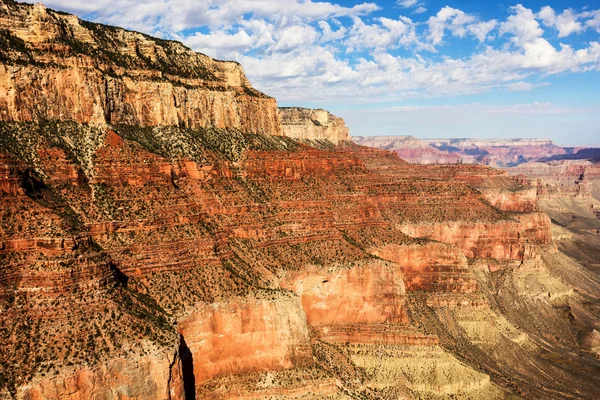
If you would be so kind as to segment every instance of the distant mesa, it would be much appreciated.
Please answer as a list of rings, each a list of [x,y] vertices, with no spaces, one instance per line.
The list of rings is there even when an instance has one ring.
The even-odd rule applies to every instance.
[[[353,141],[358,144],[393,151],[408,162],[422,164],[450,164],[454,163],[473,164],[480,164],[503,168],[515,166],[523,163],[541,160],[582,159],[588,159],[600,156],[600,149],[587,149],[557,146],[549,140],[537,139],[465,139],[461,138],[451,139],[429,139],[421,140],[411,136],[373,136],[371,137],[352,137]]]

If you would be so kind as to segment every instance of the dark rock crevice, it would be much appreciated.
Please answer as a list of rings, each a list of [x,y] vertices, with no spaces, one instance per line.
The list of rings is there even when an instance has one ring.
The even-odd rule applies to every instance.
[[[112,262],[109,262],[109,267],[116,281],[120,284],[126,288],[128,283],[129,279],[129,278],[126,274],[122,272],[116,263]]]
[[[178,353],[181,361],[182,367],[183,384],[184,388],[185,400],[196,400],[195,389],[195,379],[193,361],[193,355],[186,343],[184,337],[180,333],[180,341]]]

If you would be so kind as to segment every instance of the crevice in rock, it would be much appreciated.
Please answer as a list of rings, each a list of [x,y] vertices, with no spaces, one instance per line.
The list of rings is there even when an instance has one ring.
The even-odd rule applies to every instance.
[[[42,189],[46,188],[46,186],[42,179],[37,176],[32,170],[28,169],[24,171],[20,172],[21,187],[25,190],[26,195],[32,198],[36,198],[40,196],[40,193]]]
[[[184,337],[180,333],[179,355],[182,365],[182,371],[185,400],[195,400],[195,379],[193,363],[193,356],[190,350],[185,341]]]
[[[171,395],[173,380],[173,369],[178,359],[178,352],[176,351],[173,356],[173,360],[171,362],[169,366],[169,375],[167,383],[167,395],[168,400],[172,399]]]
[[[112,272],[114,277],[117,281],[118,282],[125,287],[127,287],[127,284],[129,280],[129,277],[124,273],[119,268],[116,263],[110,261],[109,266],[109,267]]]
[[[177,183],[178,177],[174,169],[172,167],[171,169],[171,182],[172,186],[176,189],[179,189],[179,185]]]

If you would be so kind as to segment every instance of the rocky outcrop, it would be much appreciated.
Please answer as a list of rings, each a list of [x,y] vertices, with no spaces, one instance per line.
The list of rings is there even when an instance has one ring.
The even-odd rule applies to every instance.
[[[465,224],[460,222],[435,224],[405,224],[400,228],[402,232],[413,237],[423,237],[455,245],[462,250],[468,258],[488,258],[500,260],[521,260],[538,256],[534,246],[550,244],[552,240],[550,229],[550,220],[548,216],[542,213],[530,213],[532,214],[517,215],[518,221],[516,225],[512,222],[503,221],[495,224]]]
[[[321,339],[330,341],[340,335],[340,329],[349,331],[353,341],[368,342],[378,337],[382,340],[384,335],[377,335],[370,327],[379,324],[390,329],[396,324],[408,324],[408,317],[406,313],[404,285],[402,272],[394,265],[375,260],[350,268],[344,267],[325,270],[314,267],[309,267],[300,272],[289,272],[280,284],[284,288],[290,289],[300,297],[307,321]],[[397,336],[404,337],[401,330]]]
[[[245,372],[269,370],[274,371],[311,366],[313,361],[305,315],[298,298],[283,292],[265,292],[256,297],[232,299],[225,303],[214,303],[210,305],[196,307],[178,325],[178,329],[193,357],[193,369],[196,385],[201,385],[212,378]]]
[[[295,107],[283,107],[279,109],[279,114],[281,121],[283,135],[288,137],[305,140],[327,140],[333,143],[337,144],[342,141],[346,141],[350,140],[349,129],[341,118],[335,116],[323,109],[311,109]]]
[[[508,173],[515,176],[531,180],[533,186],[537,187],[538,195],[540,198],[547,199],[563,197],[570,197],[582,199],[593,197],[597,200],[600,200],[600,166],[588,160],[562,160],[556,161],[524,163],[518,166],[507,169]]]
[[[406,289],[411,291],[424,290],[431,292],[441,291],[446,292],[456,292],[471,293],[477,291],[477,283],[468,270],[467,260],[463,253],[456,247],[433,242],[424,244],[400,245],[390,244],[380,247],[372,248],[367,250],[371,254],[393,262],[402,267],[405,281]]]
[[[54,12],[39,4],[34,6],[4,3],[0,7],[0,21],[2,40],[15,45],[2,50],[0,69],[0,121],[70,120],[94,124],[126,124],[140,126],[157,126],[172,125],[193,128],[236,128],[246,132],[281,134],[276,101],[252,88],[238,63],[215,60],[205,55],[194,52],[177,42],[161,40],[138,33],[83,21],[74,16]]]

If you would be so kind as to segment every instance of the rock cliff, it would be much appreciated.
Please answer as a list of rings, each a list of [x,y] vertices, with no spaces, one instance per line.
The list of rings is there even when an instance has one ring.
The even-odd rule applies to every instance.
[[[359,146],[343,139],[343,130],[330,137],[292,138],[274,129],[278,119],[274,101],[252,91],[236,64],[221,64],[173,43],[83,21],[36,6],[1,2],[3,34],[1,68],[17,75],[44,78],[1,98],[11,102],[0,122],[0,381],[0,397],[23,399],[80,399],[303,398],[307,399],[470,398],[592,398],[598,393],[597,326],[600,281],[595,270],[596,233],[567,231],[539,212],[536,185],[488,167],[476,165],[411,165],[390,151]],[[112,107],[95,100],[96,78],[71,85],[86,74],[124,82],[131,78],[136,94],[142,87],[181,88],[188,103],[174,121],[141,102],[137,94]],[[213,96],[223,98],[207,103],[190,102],[193,96]],[[64,73],[76,81],[56,80]],[[232,115],[221,113],[219,100]],[[163,59],[165,72],[155,72]]]
[[[32,6],[4,1],[0,6],[0,39],[3,44],[0,54],[0,120],[9,121],[72,120],[82,123],[101,124],[127,124],[139,126],[159,126],[170,125],[198,128],[202,127],[235,128],[248,132],[275,134],[281,133],[276,101],[252,88],[238,63],[215,60],[207,56],[194,52],[177,42],[162,40],[138,33],[80,20],[74,16],[52,11],[39,4]]]
[[[350,140],[349,129],[341,118],[335,116],[325,110],[319,109],[312,109],[293,107],[283,107],[279,109],[279,115],[281,120],[283,136],[299,139],[322,140],[327,140],[337,144],[342,141],[346,141]]]

